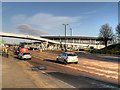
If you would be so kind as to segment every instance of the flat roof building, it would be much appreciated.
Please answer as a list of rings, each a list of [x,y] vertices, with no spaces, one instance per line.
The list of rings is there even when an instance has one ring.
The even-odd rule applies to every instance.
[[[91,44],[95,45],[98,44],[103,45],[103,41],[102,41],[97,37],[93,37],[79,36],[65,36],[67,37],[63,36],[41,36],[42,38],[46,38],[52,40],[60,42],[65,42],[66,41],[66,43],[72,43],[85,44]],[[65,39],[66,39],[67,40],[65,40]]]
[[[63,36],[41,36],[39,37],[44,38],[58,42],[61,42],[58,44],[53,43],[41,42],[35,42],[21,43],[22,44],[26,46],[27,47],[41,48],[44,49],[42,48],[47,49],[60,49],[65,47],[69,48],[78,49],[83,49],[92,47],[95,48],[99,49],[104,47],[104,44],[102,40],[101,40],[97,37],[93,37],[79,36],[65,36],[67,37]],[[65,43],[67,44],[62,44]]]

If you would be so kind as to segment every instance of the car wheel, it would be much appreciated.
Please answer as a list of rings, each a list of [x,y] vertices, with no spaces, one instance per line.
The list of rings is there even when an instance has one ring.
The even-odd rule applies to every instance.
[[[75,62],[75,64],[78,64],[78,62]]]
[[[57,57],[56,61],[58,64],[59,61]]]
[[[22,56],[21,58],[20,56],[20,60],[23,60]]]
[[[68,64],[66,60],[64,60],[64,64],[67,65]]]

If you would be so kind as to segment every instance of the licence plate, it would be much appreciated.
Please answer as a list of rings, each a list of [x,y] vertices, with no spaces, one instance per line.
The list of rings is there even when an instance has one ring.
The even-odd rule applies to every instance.
[[[29,58],[29,56],[26,56],[26,58]]]
[[[72,60],[72,62],[76,62],[76,60]]]

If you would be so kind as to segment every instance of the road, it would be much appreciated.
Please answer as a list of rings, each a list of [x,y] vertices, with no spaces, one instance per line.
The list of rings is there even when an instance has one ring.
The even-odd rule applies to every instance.
[[[88,54],[82,53],[76,53],[79,54],[79,63],[77,65],[75,64],[64,65],[63,63],[56,63],[56,57],[59,53],[60,52],[55,52],[47,51],[43,52],[35,51],[31,51],[32,57],[33,57],[31,61],[27,61],[34,66],[44,66],[48,69],[44,70],[40,70],[44,73],[60,80],[77,88],[115,88],[112,90],[118,89],[118,86],[115,84],[118,84],[118,65],[119,63],[115,61],[116,62],[111,61],[111,59],[109,58],[110,61],[105,61],[107,60],[101,57],[103,59],[101,59],[97,56],[91,57],[93,56]]]
[[[102,61],[113,62],[119,63],[120,61],[120,57],[115,56],[117,57],[103,55],[97,54],[88,53],[82,52],[75,52],[77,53],[79,57],[82,57],[88,59],[92,60],[90,59]]]
[[[94,56],[93,58],[92,55],[93,54],[89,54],[78,52],[77,53],[79,57],[79,63],[77,64],[71,64],[65,65],[62,63],[57,63],[56,60],[57,55],[61,52],[49,51],[42,51],[44,52],[36,51],[30,51],[33,58],[32,59],[32,60],[25,61],[21,61],[13,57],[13,56],[6,59],[11,59],[3,62],[9,62],[11,68],[14,65],[16,66],[14,67],[21,67],[16,65],[18,64],[12,64],[12,63],[17,62],[21,65],[24,66],[22,70],[27,74],[27,77],[31,80],[27,80],[30,81],[32,83],[34,83],[37,87],[50,88],[88,88],[86,89],[91,88],[110,88],[110,90],[118,90],[118,65],[119,63],[115,61],[111,61],[113,59],[109,57],[110,61],[108,61],[108,59],[101,58],[100,61],[98,55],[93,55]],[[11,85],[12,84],[6,81],[16,78],[11,76],[18,75],[20,78],[21,76],[20,74],[16,74],[12,75],[12,73],[10,78],[8,74],[6,74],[6,78],[4,74],[4,87],[8,87],[8,86],[14,87],[14,83],[16,84],[16,87],[22,87],[17,84],[18,83],[13,82],[12,86]],[[31,66],[34,67],[39,66],[46,67],[46,69],[44,70],[35,71],[35,72],[30,70]],[[8,70],[7,73],[11,72],[11,70],[15,70],[16,73],[17,69],[18,68],[15,68],[11,69],[6,69]],[[26,64],[29,63],[28,65],[23,65]],[[24,85],[23,83],[23,87],[25,87]],[[29,85],[29,82],[28,83],[27,85]],[[92,58],[88,58],[91,57],[92,57]],[[11,79],[6,79],[9,78]],[[6,71],[5,69],[4,71]],[[19,81],[18,79],[17,81]]]

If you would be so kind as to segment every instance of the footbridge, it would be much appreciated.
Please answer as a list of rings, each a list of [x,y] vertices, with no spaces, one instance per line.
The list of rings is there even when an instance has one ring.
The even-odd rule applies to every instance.
[[[4,32],[0,32],[0,36],[3,37],[17,38],[22,39],[33,40],[46,42],[56,44],[61,44],[74,45],[78,45],[87,46],[87,44],[71,43],[59,42],[52,40],[47,39],[45,38],[39,37],[28,35],[17,34]]]
[[[75,46],[84,46],[82,47],[86,46],[85,47],[91,46],[87,44],[75,43],[66,43],[68,42],[64,43],[66,42],[62,42],[51,40],[46,38],[33,36],[29,35],[25,35],[12,33],[4,32],[0,32],[0,36],[3,37],[16,38],[22,39],[33,40],[44,42],[48,42],[47,43],[52,45],[53,43],[56,47],[58,44],[60,48],[60,45],[63,45],[70,46],[68,45],[72,46],[70,45]],[[91,45],[95,47],[96,47],[96,45]],[[99,46],[97,46],[97,47],[98,47]]]

